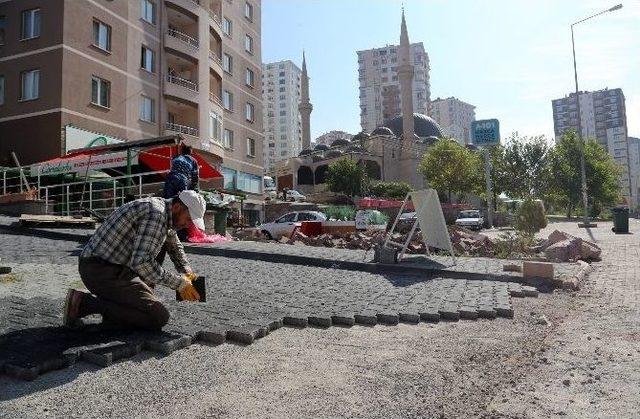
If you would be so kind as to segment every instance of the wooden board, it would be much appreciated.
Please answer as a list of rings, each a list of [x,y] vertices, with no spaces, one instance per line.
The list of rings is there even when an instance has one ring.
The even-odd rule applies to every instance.
[[[22,214],[19,220],[21,225],[61,225],[83,226],[94,227],[96,223],[96,219],[92,217],[57,216],[55,215],[42,215]]]

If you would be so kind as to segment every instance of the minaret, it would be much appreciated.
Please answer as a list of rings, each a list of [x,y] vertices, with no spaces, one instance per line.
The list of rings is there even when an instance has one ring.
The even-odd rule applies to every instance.
[[[411,60],[410,46],[404,12],[402,8],[401,35],[400,34],[399,61],[397,72],[400,84],[401,108],[402,115],[403,129],[400,154],[400,159],[409,157],[411,146],[414,142],[413,94],[412,89],[412,84],[414,73],[414,69]]]
[[[302,149],[311,149],[310,128],[310,115],[313,109],[313,107],[309,99],[309,80],[307,72],[305,55],[303,50],[303,57],[301,81],[301,99],[298,108],[301,114],[302,124]]]

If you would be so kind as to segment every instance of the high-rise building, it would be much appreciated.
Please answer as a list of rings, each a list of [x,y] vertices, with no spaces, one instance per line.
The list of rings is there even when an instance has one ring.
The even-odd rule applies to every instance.
[[[462,145],[471,143],[471,137],[470,135],[472,122],[475,121],[475,106],[462,101],[454,97],[444,98],[445,99],[438,98],[432,101],[430,106],[432,118],[440,125],[446,135],[453,138]]]
[[[626,197],[631,197],[629,149],[625,101],[624,94],[620,88],[607,89],[591,92],[580,92],[579,99],[582,137],[587,138],[595,138],[599,144],[603,146],[614,159],[622,168],[621,180],[622,194]],[[575,92],[563,98],[552,100],[555,133],[557,141],[568,130],[578,130],[578,105]]]
[[[314,145],[323,145],[330,146],[337,140],[351,141],[353,135],[343,131],[333,130],[323,134],[318,137],[313,141]]]
[[[87,0],[9,0],[0,2],[0,154],[0,165],[9,163],[8,154],[15,151],[23,165],[63,155],[75,143],[71,126],[123,140],[135,140],[179,132],[206,159],[223,170],[226,185],[260,196],[262,180],[262,100],[260,92],[261,68],[261,0],[234,1],[216,0],[141,0],[119,1]]]
[[[370,132],[390,119],[401,114],[402,109],[399,77],[398,73],[399,45],[390,45],[385,47],[358,51],[360,113],[361,117],[361,126],[363,131]],[[428,115],[430,98],[429,65],[429,58],[422,42],[410,44],[410,63],[414,69],[412,85],[413,112]]]
[[[637,210],[640,206],[640,138],[628,137],[629,143],[629,158],[630,172],[631,198],[630,205]]]
[[[264,109],[263,114],[263,124],[265,132],[264,157],[264,166],[266,174],[274,171],[276,161],[295,156],[302,150],[301,115],[298,107],[301,99],[301,78],[302,70],[289,60],[263,64],[262,88]]]

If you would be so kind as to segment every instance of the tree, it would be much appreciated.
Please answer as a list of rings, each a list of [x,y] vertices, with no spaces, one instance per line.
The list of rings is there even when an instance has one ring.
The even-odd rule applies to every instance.
[[[499,189],[510,197],[515,198],[540,198],[547,195],[549,182],[549,157],[551,148],[545,136],[527,137],[520,137],[515,132],[504,146],[499,149],[502,155],[493,157],[497,160],[498,166],[495,171],[495,179]]]
[[[350,196],[361,196],[365,191],[368,181],[366,174],[365,168],[348,158],[344,157],[329,165],[326,177],[327,186],[330,191],[337,193],[343,193]]]
[[[460,145],[456,141],[449,139],[440,139],[428,150],[417,169],[424,177],[429,186],[441,192],[446,192],[450,203],[453,194],[463,197],[471,192],[481,191],[483,177],[482,160],[478,154]]]
[[[377,197],[381,197],[395,199],[404,199],[408,193],[412,191],[413,189],[409,183],[403,182],[379,182],[371,187],[370,192]]]
[[[550,170],[553,175],[550,179],[551,194],[557,204],[564,206],[568,217],[572,215],[573,210],[582,207],[581,184],[580,153],[581,144],[574,130],[565,134],[554,148],[550,155]],[[604,206],[615,205],[620,197],[620,188],[619,177],[621,169],[603,147],[593,140],[587,139],[584,144],[585,164],[588,196],[591,200],[590,205],[593,211],[592,215],[596,216]]]

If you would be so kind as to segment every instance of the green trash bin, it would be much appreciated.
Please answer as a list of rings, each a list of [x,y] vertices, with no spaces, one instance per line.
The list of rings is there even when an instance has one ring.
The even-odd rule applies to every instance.
[[[226,231],[227,217],[229,209],[225,207],[219,207],[214,209],[214,230],[216,234],[226,235]]]
[[[612,229],[613,232],[618,234],[623,233],[629,233],[629,209],[625,207],[617,207],[612,209],[614,226]]]

